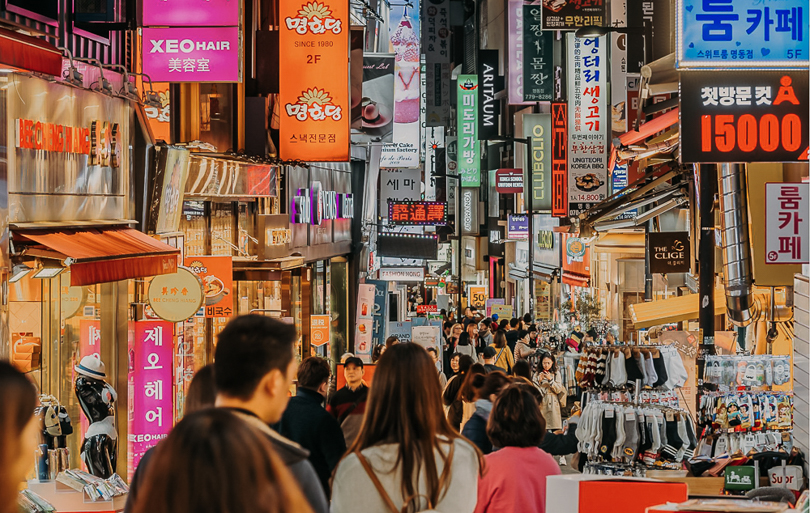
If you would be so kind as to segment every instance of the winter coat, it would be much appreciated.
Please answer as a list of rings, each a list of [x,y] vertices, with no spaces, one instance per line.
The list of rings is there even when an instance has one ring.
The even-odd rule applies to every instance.
[[[544,395],[541,406],[541,410],[546,422],[546,429],[551,430],[562,429],[561,404],[561,398],[566,399],[565,388],[562,382],[561,375],[557,371],[552,381],[544,380],[540,380],[538,375],[538,383]]]

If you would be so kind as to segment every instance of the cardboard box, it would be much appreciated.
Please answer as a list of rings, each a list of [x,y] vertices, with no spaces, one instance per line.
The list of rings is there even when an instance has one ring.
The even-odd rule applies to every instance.
[[[686,483],[668,483],[651,479],[589,475],[573,475],[549,476],[547,483],[546,511],[556,513],[646,513],[646,508],[666,502],[685,502],[688,497]]]

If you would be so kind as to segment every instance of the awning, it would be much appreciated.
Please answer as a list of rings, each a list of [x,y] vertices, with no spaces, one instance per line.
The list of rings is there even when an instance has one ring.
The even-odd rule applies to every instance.
[[[594,247],[595,251],[606,253],[618,253],[636,255],[644,255],[646,250],[645,232],[629,232],[627,233],[608,233],[600,236]]]
[[[191,199],[232,199],[262,197],[277,197],[277,181],[279,169],[277,165],[240,159],[220,154],[192,154],[190,159],[189,174],[186,182],[185,197]]]
[[[589,277],[570,272],[564,270],[562,273],[562,283],[577,287],[586,288],[588,287]]]
[[[181,251],[133,229],[124,227],[104,228],[51,229],[33,230],[13,230],[14,243],[27,245],[25,255],[65,260],[71,270],[71,286],[79,286],[174,273],[177,271],[177,260]]]
[[[0,29],[0,64],[13,67],[22,70],[41,73],[58,77],[62,75],[62,67],[63,57],[61,51],[43,40],[6,29]]]
[[[646,328],[659,325],[698,319],[699,315],[699,294],[691,294],[657,301],[640,303],[629,305],[629,310],[634,324],[637,329]],[[722,315],[726,313],[726,302],[724,288],[715,288],[714,295],[715,315]]]

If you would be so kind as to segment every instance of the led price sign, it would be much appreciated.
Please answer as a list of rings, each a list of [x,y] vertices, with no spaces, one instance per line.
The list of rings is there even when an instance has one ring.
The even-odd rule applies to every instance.
[[[568,166],[567,162],[568,126],[567,104],[562,102],[554,102],[552,106],[552,213],[553,217],[566,217],[568,213],[567,190],[567,180]]]
[[[713,72],[709,71],[681,73],[681,125],[691,129],[681,131],[682,158],[684,162],[781,162],[804,161],[808,160],[809,118],[810,105],[807,70],[802,72],[796,71]]]
[[[447,204],[443,202],[419,201],[389,201],[389,223],[396,225],[427,225],[431,226],[440,225],[445,225],[447,221]]]

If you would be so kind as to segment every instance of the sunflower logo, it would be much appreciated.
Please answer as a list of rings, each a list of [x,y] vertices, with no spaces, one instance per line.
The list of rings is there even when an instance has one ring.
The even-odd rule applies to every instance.
[[[298,12],[301,16],[309,19],[316,18],[324,19],[328,17],[331,13],[329,7],[322,3],[316,1],[310,2],[304,5]]]
[[[331,103],[332,99],[326,91],[317,88],[313,88],[305,91],[298,99],[299,103],[311,106],[314,104],[321,105],[326,105]]]

